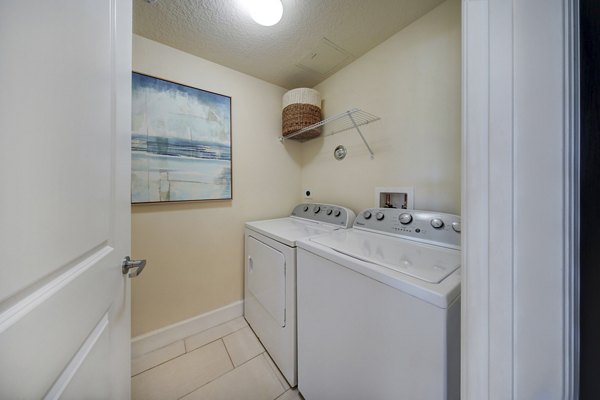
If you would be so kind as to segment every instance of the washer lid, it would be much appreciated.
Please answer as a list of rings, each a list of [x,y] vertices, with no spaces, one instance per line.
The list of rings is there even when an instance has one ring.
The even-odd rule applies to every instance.
[[[367,262],[379,265],[430,283],[439,283],[460,267],[460,251],[393,237],[381,234],[365,232],[352,229],[337,231],[327,235],[311,238],[310,240],[330,248],[345,255]]]
[[[340,228],[329,224],[322,224],[315,222],[300,219],[292,217],[286,217],[277,219],[248,222],[246,224],[247,228],[258,232],[274,240],[278,241],[291,247],[295,247],[297,240],[330,232]]]

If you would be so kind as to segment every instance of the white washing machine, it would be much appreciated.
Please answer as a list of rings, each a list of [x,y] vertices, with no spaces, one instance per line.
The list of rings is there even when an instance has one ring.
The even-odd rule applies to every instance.
[[[306,400],[398,399],[423,400],[460,399],[460,218],[454,215],[412,210],[384,209],[367,209],[356,218],[353,228],[298,241],[297,291],[298,295],[298,389]]]
[[[300,239],[351,227],[355,217],[354,212],[347,208],[335,205],[310,203],[296,206],[289,217],[251,222],[246,223],[245,236],[245,283],[244,316],[292,388],[297,384],[296,278],[296,242]]]

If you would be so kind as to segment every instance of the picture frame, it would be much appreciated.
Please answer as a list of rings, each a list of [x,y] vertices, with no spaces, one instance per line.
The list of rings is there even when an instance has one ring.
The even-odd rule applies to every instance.
[[[131,188],[131,204],[221,200],[232,200],[232,151],[231,97],[133,71],[132,76],[132,134],[131,143],[132,155]]]

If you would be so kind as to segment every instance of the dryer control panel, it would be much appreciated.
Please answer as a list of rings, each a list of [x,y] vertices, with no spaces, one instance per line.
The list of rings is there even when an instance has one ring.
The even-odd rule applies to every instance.
[[[309,220],[321,223],[326,223],[331,224],[345,228],[350,228],[353,224],[356,216],[353,211],[345,207],[336,205],[316,203],[304,203],[296,206],[292,211],[291,216]]]
[[[460,249],[461,237],[461,221],[460,216],[451,214],[428,211],[388,208],[371,208],[363,211],[358,215],[354,223],[353,228],[358,229],[367,230],[396,236],[451,248]]]

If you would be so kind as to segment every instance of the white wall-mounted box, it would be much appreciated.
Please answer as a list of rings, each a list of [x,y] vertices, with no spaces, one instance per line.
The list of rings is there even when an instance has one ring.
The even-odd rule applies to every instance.
[[[388,208],[393,208],[414,209],[414,187],[375,187],[375,196],[374,201],[375,207]]]

